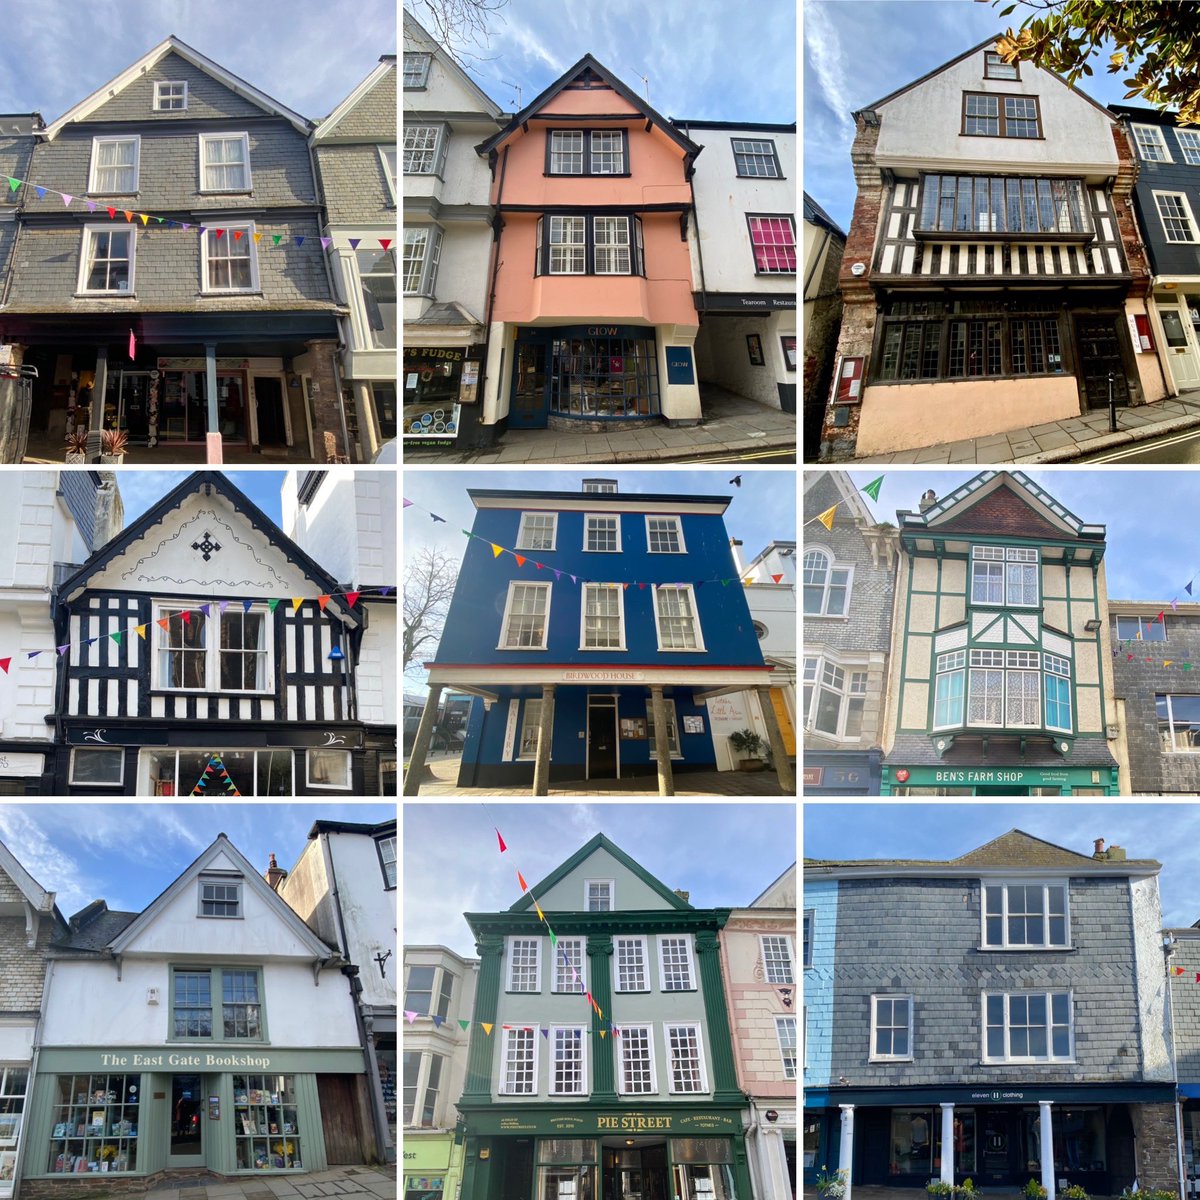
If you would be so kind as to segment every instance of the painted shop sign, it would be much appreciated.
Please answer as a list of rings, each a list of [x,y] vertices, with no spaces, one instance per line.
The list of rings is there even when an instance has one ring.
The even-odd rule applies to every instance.
[[[563,681],[568,682],[607,682],[640,681],[645,679],[645,673],[641,671],[624,671],[620,670],[604,671],[569,670],[563,672]]]
[[[1014,784],[1041,785],[1100,784],[1106,780],[1109,773],[1105,768],[1079,767],[1047,768],[954,768],[914,767],[907,770],[903,768],[893,770],[892,775],[896,782],[917,785],[939,784],[944,785],[993,785]]]
[[[192,1070],[268,1071],[282,1073],[319,1073],[362,1074],[364,1066],[361,1048],[328,1048],[264,1050],[251,1050],[223,1048],[201,1049],[190,1047],[172,1050],[164,1046],[87,1047],[85,1048],[49,1047],[41,1051],[40,1068],[48,1074],[107,1071],[160,1071],[164,1073]]]
[[[741,1131],[741,1118],[738,1114],[722,1112],[700,1112],[693,1110],[681,1112],[626,1111],[558,1113],[533,1112],[516,1114],[472,1114],[468,1119],[472,1134],[533,1134],[543,1136],[581,1136],[615,1134],[660,1133],[678,1135],[734,1134]]]
[[[114,1053],[100,1053],[101,1065],[105,1067],[134,1068],[144,1068],[168,1066],[195,1067],[223,1067],[270,1070],[272,1064],[270,1055],[229,1054],[185,1054],[177,1053],[150,1055],[135,1052],[130,1054]]]

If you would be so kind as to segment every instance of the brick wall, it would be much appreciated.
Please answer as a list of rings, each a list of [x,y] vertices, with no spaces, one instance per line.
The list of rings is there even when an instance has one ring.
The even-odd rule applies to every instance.
[[[1151,270],[1137,225],[1133,193],[1140,169],[1126,123],[1124,119],[1112,126],[1112,134],[1119,161],[1118,172],[1111,192],[1125,258],[1132,276],[1130,295],[1136,297],[1147,296],[1151,289]]]
[[[1177,1147],[1178,1143],[1174,1104],[1166,1103],[1154,1104],[1133,1104],[1129,1105],[1137,1151],[1138,1184],[1142,1191],[1162,1189],[1178,1194],[1179,1185]]]

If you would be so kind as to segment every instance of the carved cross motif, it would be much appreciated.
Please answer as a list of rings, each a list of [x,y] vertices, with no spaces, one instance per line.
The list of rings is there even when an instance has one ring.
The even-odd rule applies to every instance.
[[[193,543],[192,548],[201,552],[205,562],[209,561],[213,553],[218,552],[221,548],[220,544],[212,539],[210,532],[206,530],[201,540]]]

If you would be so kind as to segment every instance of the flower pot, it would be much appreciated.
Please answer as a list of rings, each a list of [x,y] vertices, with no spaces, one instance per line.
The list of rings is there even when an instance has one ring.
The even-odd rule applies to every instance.
[[[86,462],[86,454],[82,452],[75,452],[67,451],[65,457],[66,464],[82,464]]]
[[[124,454],[117,455],[101,454],[100,458],[101,464],[112,465],[119,465],[123,463]]]
[[[756,772],[764,769],[765,764],[761,759],[755,758],[743,758],[739,760],[739,770],[745,772]]]

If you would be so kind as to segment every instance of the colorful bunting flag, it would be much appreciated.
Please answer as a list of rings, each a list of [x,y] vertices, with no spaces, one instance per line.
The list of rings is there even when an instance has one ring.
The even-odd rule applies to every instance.
[[[499,852],[504,853],[508,849],[498,829],[495,830],[497,836],[499,847]]]
[[[834,518],[838,505],[835,504],[817,516],[815,519],[825,526],[827,530],[831,531]]]
[[[528,891],[527,885],[520,871],[518,869],[517,874],[518,881],[521,887],[522,892]]]
[[[878,502],[880,488],[885,476],[881,476],[866,485],[860,490],[870,496],[873,501]]]
[[[486,1035],[490,1036],[493,1028],[494,1028],[494,1023],[480,1022],[481,1025]]]
[[[293,613],[296,613],[305,599],[302,597],[292,597],[291,601],[292,605]]]

